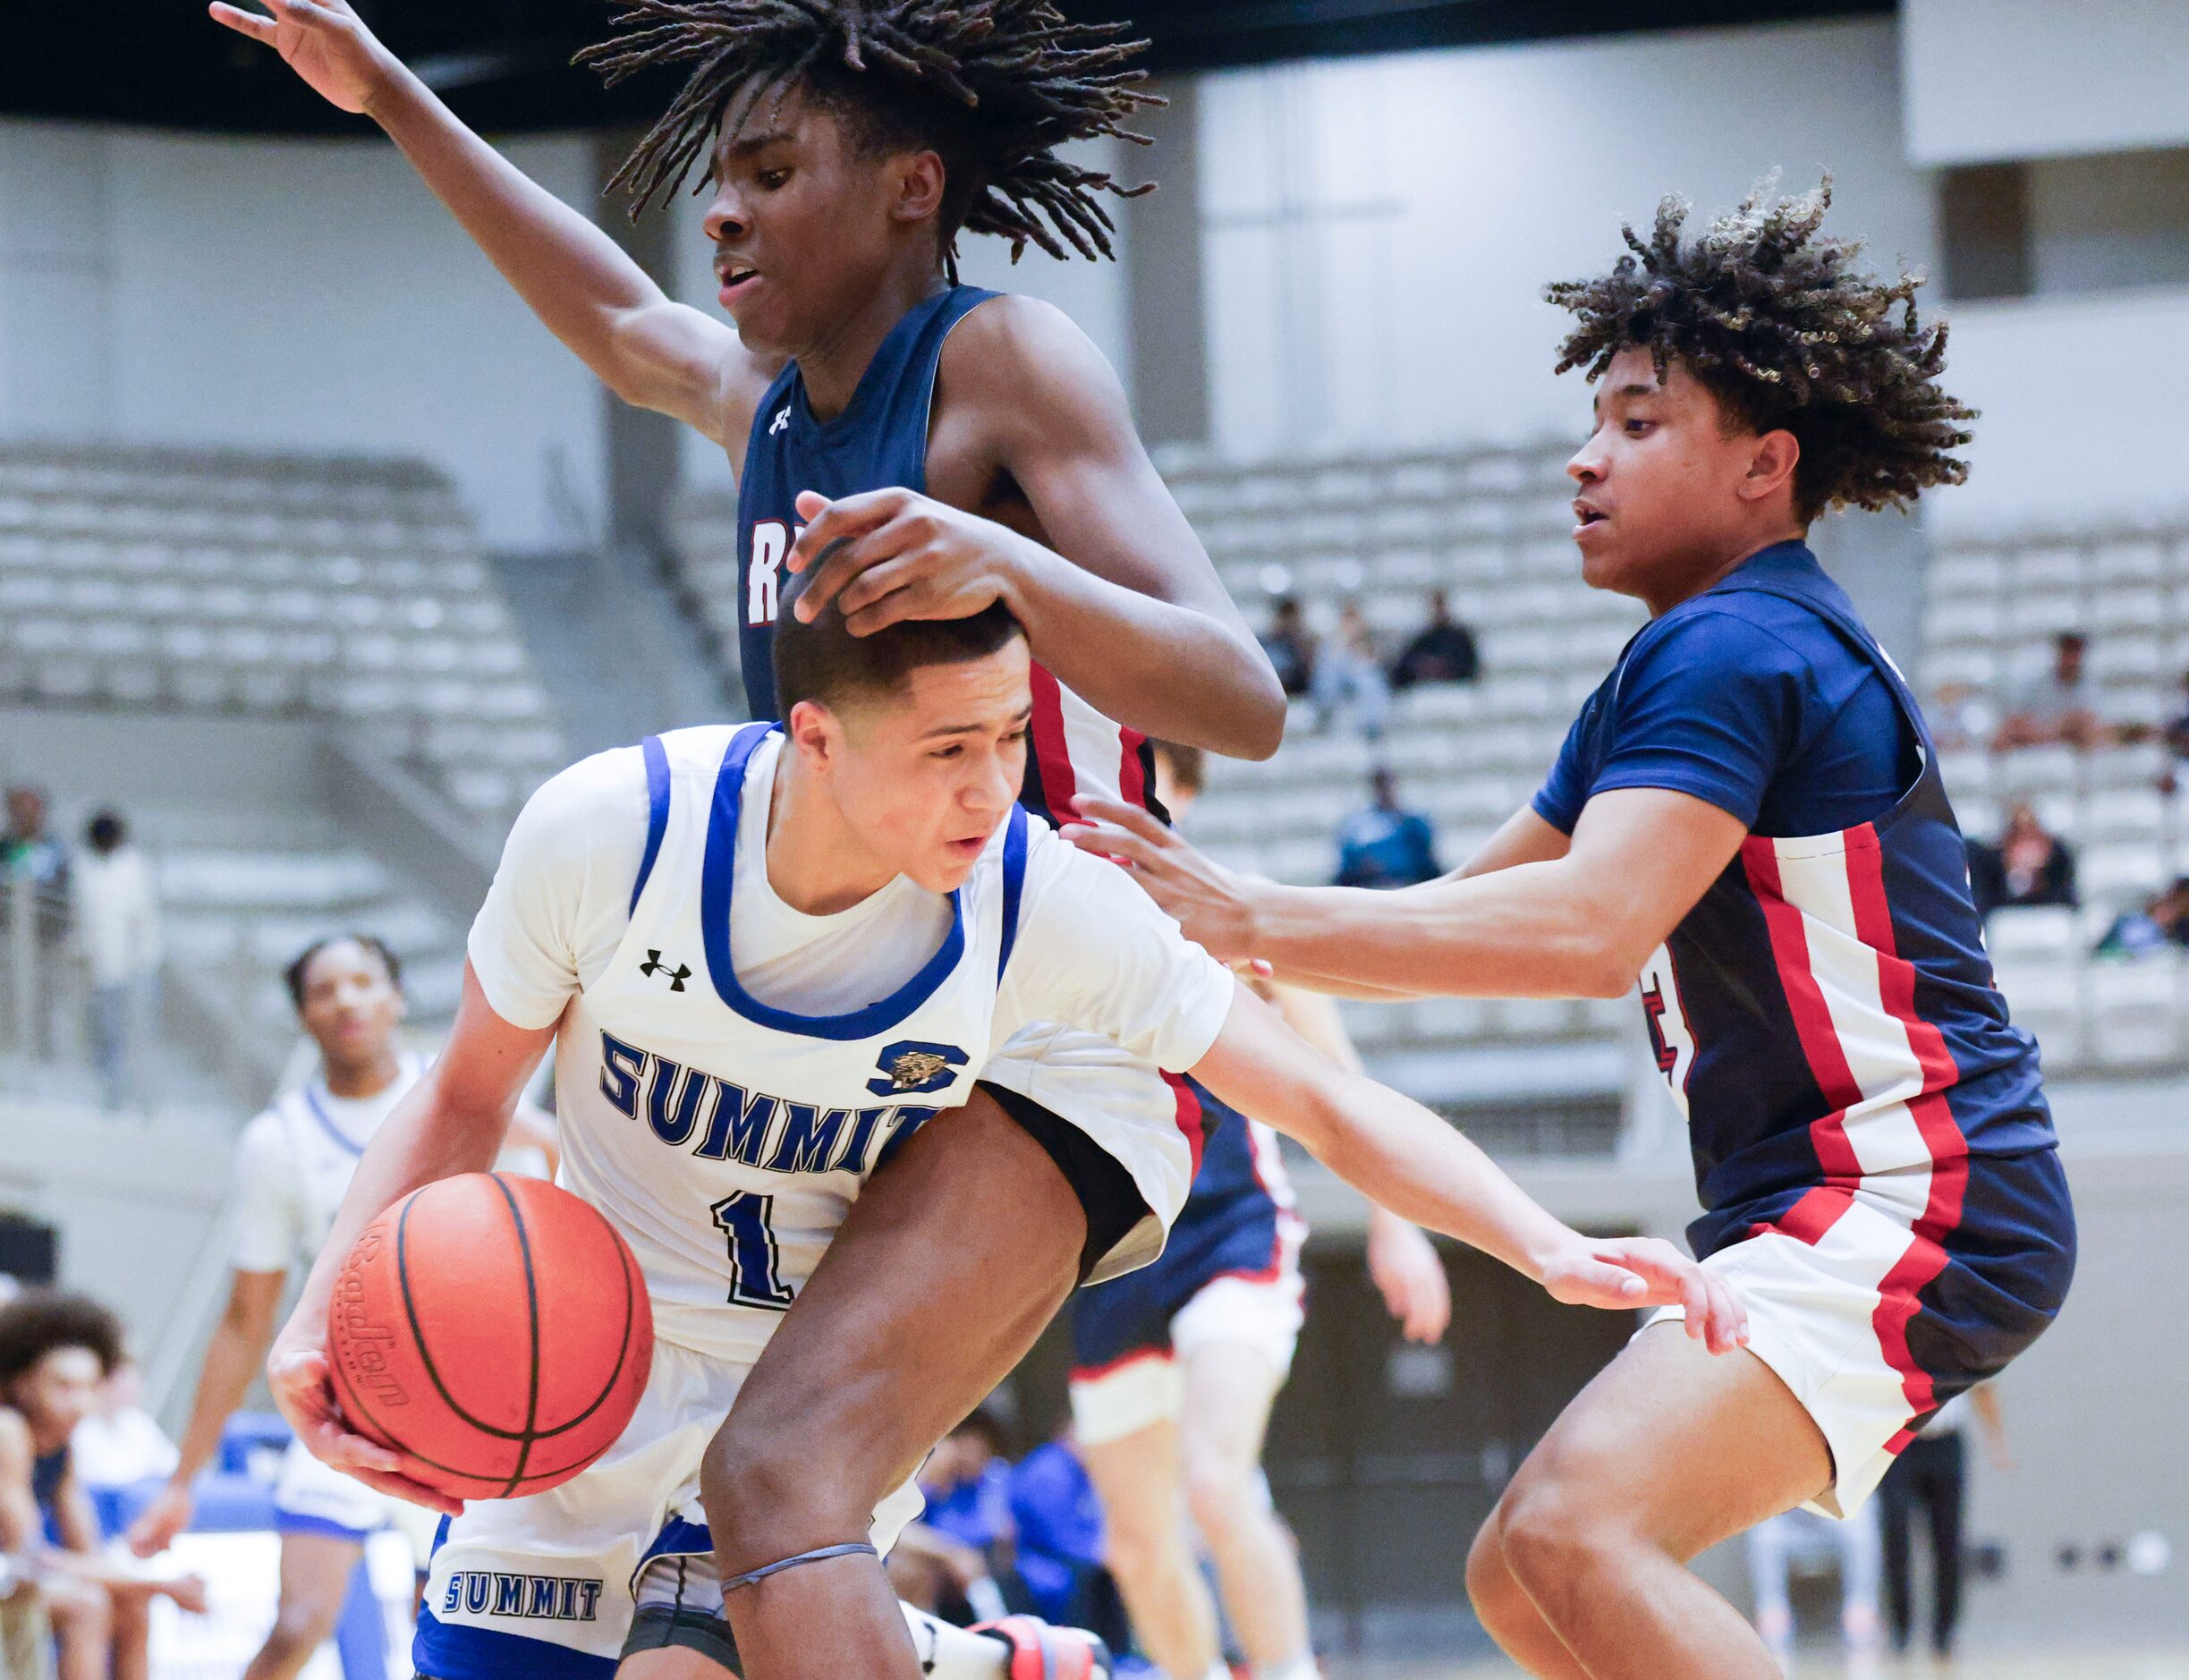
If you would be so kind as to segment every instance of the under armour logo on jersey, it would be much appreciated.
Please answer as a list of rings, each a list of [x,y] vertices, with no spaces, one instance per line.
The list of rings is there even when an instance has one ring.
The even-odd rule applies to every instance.
[[[885,1077],[870,1080],[866,1086],[871,1094],[885,1097],[934,1093],[950,1085],[969,1059],[966,1052],[955,1047],[925,1041],[897,1041],[881,1051],[877,1065]]]
[[[688,966],[679,965],[672,971],[662,963],[662,953],[657,949],[649,949],[647,962],[641,966],[641,974],[649,978],[658,974],[666,974],[670,980],[672,991],[681,993],[686,989],[684,982],[691,977],[691,972]]]
[[[775,417],[768,429],[768,435],[772,437],[786,430],[791,422],[793,410],[787,406]]]

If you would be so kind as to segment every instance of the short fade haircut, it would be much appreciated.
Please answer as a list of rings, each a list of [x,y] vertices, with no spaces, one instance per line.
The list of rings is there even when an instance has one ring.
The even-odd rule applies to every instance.
[[[810,701],[834,708],[854,697],[885,698],[901,692],[913,671],[929,666],[968,663],[986,658],[1024,636],[1022,625],[1000,600],[964,619],[905,619],[866,636],[854,635],[833,601],[809,624],[800,621],[793,607],[821,568],[784,576],[772,643],[778,718],[786,722],[797,703]]]
[[[1550,285],[1546,297],[1578,318],[1562,349],[1557,372],[1585,367],[1590,381],[1600,378],[1621,351],[1647,348],[1661,381],[1676,360],[1754,431],[1788,430],[1802,446],[1794,486],[1797,513],[1807,522],[1840,505],[1871,510],[1911,503],[1927,487],[1964,482],[1968,466],[1951,453],[1973,440],[1964,425],[1978,415],[1939,387],[1947,335],[1944,324],[1921,324],[1914,299],[1924,276],[1905,273],[1891,283],[1854,268],[1861,242],[1819,234],[1831,199],[1831,177],[1800,197],[1778,199],[1776,174],[1695,238],[1684,237],[1692,206],[1676,194],[1661,201],[1650,238],[1623,229],[1629,250],[1607,275]]]
[[[49,1354],[63,1348],[82,1347],[98,1358],[103,1377],[110,1375],[125,1362],[124,1337],[119,1320],[109,1309],[89,1296],[46,1288],[28,1290],[0,1308],[0,1385],[12,1385],[24,1377]]]
[[[367,933],[349,932],[327,936],[313,941],[290,963],[284,972],[285,984],[293,1005],[301,1012],[305,1000],[310,965],[324,951],[342,943],[355,944],[381,962],[391,985],[400,991],[402,985],[402,962],[394,951],[381,938]]]

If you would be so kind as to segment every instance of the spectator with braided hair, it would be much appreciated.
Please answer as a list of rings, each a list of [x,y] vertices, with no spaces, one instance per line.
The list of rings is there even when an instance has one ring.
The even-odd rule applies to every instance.
[[[1120,382],[1086,337],[1054,308],[956,284],[957,247],[967,233],[1099,259],[1114,250],[1107,199],[1140,191],[1059,151],[1071,141],[1125,139],[1146,95],[1124,30],[1071,24],[1049,0],[627,0],[610,39],[581,55],[611,80],[681,70],[683,85],[617,179],[641,212],[698,174],[727,324],[671,301],[606,234],[511,167],[384,48],[343,0],[269,0],[271,17],[216,3],[220,22],[273,48],[325,98],[376,120],[544,322],[622,398],[691,424],[739,466],[742,671],[754,717],[780,717],[774,658],[777,615],[833,615],[858,639],[904,620],[1015,619],[1037,659],[1031,714],[1001,749],[1035,811],[1059,819],[1090,792],[1148,797],[1148,736],[1264,758],[1283,734],[1283,691],[1136,435]],[[1099,1643],[1014,1617],[986,1637],[904,1621],[868,1537],[887,1543],[896,1491],[927,1452],[1016,1364],[1076,1283],[1152,1259],[1191,1180],[1197,1099],[1110,1041],[1038,1025],[1001,1049],[895,1044],[887,1057],[950,1056],[901,1092],[951,1090],[949,1109],[862,1109],[898,1128],[821,1235],[827,1255],[788,1311],[766,1310],[767,1353],[701,1432],[668,1531],[586,1530],[649,1561],[591,1570],[612,1582],[597,1621],[506,1626],[451,1583],[516,1566],[467,1511],[437,1552],[418,1648],[421,1674],[543,1673],[536,1653],[558,1645],[591,1675],[628,1651],[627,1671],[658,1680],[729,1667],[763,1680],[1000,1680],[1005,1666],[1076,1680],[1107,1671]],[[338,1258],[373,1214],[436,1174],[490,1161],[499,1103],[620,955],[653,853],[646,838],[662,753],[700,750],[676,737],[594,759],[546,785],[517,825],[501,878],[533,884],[491,899],[472,938],[463,1014],[422,1099],[376,1134],[325,1254]],[[269,1361],[276,1396],[327,1461],[424,1504],[433,1499],[335,1418],[321,1359],[332,1260],[317,1269]],[[776,1197],[738,1194],[682,1254],[678,1285],[748,1325],[784,1292],[758,1276],[777,1252]],[[886,1017],[956,945],[943,928],[903,925],[812,971],[869,989],[827,1005]],[[744,1030],[740,992],[717,964],[683,999],[725,1035]],[[705,951],[662,951],[632,982],[682,991]],[[569,1574],[568,1525],[535,1557],[541,1575]],[[769,938],[810,942],[837,919],[773,924]],[[882,890],[856,912],[896,915],[901,898]],[[602,1054],[568,1027],[564,1057]],[[598,1081],[558,1086],[567,1113]]]
[[[1688,1127],[1703,1214],[1687,1231],[1703,1268],[1736,1286],[1748,1313],[1746,1346],[1718,1359],[1661,1312],[1571,1404],[1517,1472],[1470,1551],[1468,1586],[1485,1628],[1531,1675],[1769,1677],[1778,1672],[1761,1638],[1688,1565],[1704,1550],[1797,1505],[1853,1520],[1927,1417],[2017,1357],[2057,1314],[2074,1270],[2074,1222],[2033,1040],[2011,1023],[1986,955],[1964,850],[1922,713],[1905,681],[1805,544],[1810,523],[1831,506],[1887,507],[1963,477],[1969,412],[1940,388],[1946,332],[1917,318],[1914,277],[1876,278],[1857,267],[1855,244],[1821,233],[1829,187],[1786,199],[1765,189],[1701,230],[1675,199],[1608,272],[1549,292],[1578,318],[1559,361],[1596,382],[1591,436],[1568,463],[1586,581],[1642,600],[1651,615],[1577,717],[1540,791],[1454,877],[1389,893],[1280,887],[1234,878],[1123,806],[1093,806],[1081,844],[1133,862],[1137,878],[1213,954],[1371,995],[1612,997],[1637,988],[1657,1067]]]

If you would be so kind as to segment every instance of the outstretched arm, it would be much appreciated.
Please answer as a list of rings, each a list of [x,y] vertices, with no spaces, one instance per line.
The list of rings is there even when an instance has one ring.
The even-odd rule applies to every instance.
[[[1291,1135],[1341,1177],[1385,1208],[1480,1249],[1539,1283],[1560,1302],[1615,1309],[1678,1303],[1686,1309],[1688,1332],[1722,1353],[1745,1340],[1745,1317],[1727,1285],[1667,1243],[1652,1239],[1590,1239],[1569,1228],[1534,1201],[1470,1141],[1420,1104],[1330,1063],[1288,1030],[1269,1006],[1242,986],[1213,1048],[1189,1071],[1225,1101]]]
[[[606,233],[531,181],[461,122],[434,93],[381,45],[344,0],[267,0],[270,19],[216,0],[210,15],[227,27],[276,49],[307,83],[341,109],[371,116],[393,139],[422,178],[545,325],[624,401],[683,420],[721,445],[742,438],[768,378],[727,325],[671,300]]]
[[[364,1228],[399,1199],[436,1180],[492,1168],[526,1082],[555,1036],[555,1027],[522,1030],[496,1016],[467,962],[462,999],[447,1046],[367,1146],[326,1244],[268,1360],[268,1381],[277,1404],[312,1454],[372,1487],[448,1513],[460,1508],[454,1499],[402,1477],[395,1455],[344,1428],[333,1391],[327,1351],[327,1315],[336,1276]]]
[[[1633,986],[1643,963],[1736,855],[1748,830],[1740,819],[1692,794],[1637,787],[1606,792],[1589,801],[1562,854],[1550,843],[1557,832],[1531,812],[1514,821],[1542,831],[1514,838],[1537,860],[1392,892],[1281,887],[1242,878],[1217,867],[1144,813],[1099,799],[1082,802],[1092,822],[1073,828],[1070,836],[1090,852],[1126,859],[1142,884],[1196,940],[1221,958],[1264,957],[1278,971],[1424,995],[1507,997],[1618,997]]]
[[[951,499],[996,511],[993,521],[898,488],[829,503],[816,496],[800,503],[809,525],[788,561],[792,571],[824,568],[799,609],[807,617],[834,598],[861,634],[903,618],[964,617],[1001,598],[1026,627],[1034,657],[1060,681],[1107,716],[1144,734],[1246,759],[1269,757],[1283,737],[1286,702],[1274,671],[1140,442],[1122,385],[1099,352],[1060,310],[1020,296],[987,302],[963,321],[945,348],[930,462],[984,462],[993,479]]]

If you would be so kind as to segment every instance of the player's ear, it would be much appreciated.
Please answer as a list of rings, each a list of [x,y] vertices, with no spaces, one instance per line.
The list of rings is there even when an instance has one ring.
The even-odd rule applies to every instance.
[[[1739,491],[1744,500],[1759,501],[1792,488],[1801,454],[1800,442],[1790,430],[1777,428],[1761,433],[1754,441],[1750,464]]]
[[[829,709],[817,701],[802,700],[794,705],[784,726],[791,747],[803,757],[810,768],[818,770],[828,768],[840,757],[840,722]]]
[[[900,154],[891,160],[895,174],[895,219],[909,224],[926,221],[939,214],[946,188],[946,168],[939,154],[931,149]]]

